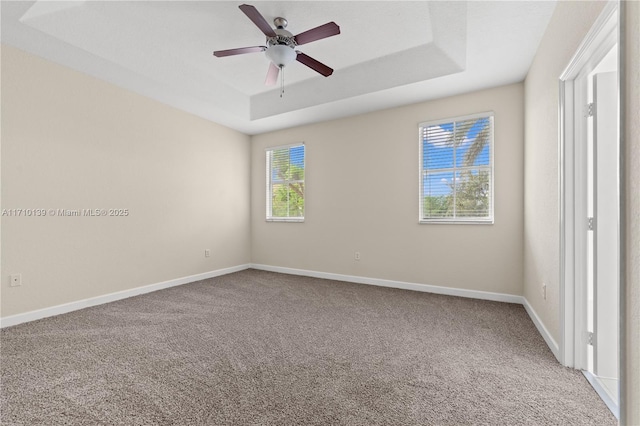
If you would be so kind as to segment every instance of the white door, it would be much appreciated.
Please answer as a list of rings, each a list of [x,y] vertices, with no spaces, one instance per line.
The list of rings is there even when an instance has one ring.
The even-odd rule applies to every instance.
[[[560,77],[560,177],[561,317],[561,334],[560,357],[564,365],[581,369],[585,376],[615,416],[619,416],[619,386],[621,375],[619,361],[619,300],[620,237],[619,216],[621,178],[619,164],[619,83],[618,54],[619,2],[607,2],[598,18]]]
[[[588,264],[591,283],[591,294],[589,298],[593,305],[587,308],[593,314],[588,329],[592,332],[591,345],[592,361],[589,366],[593,374],[617,404],[618,400],[619,366],[619,309],[619,253],[618,249],[619,245],[618,140],[618,111],[617,72],[594,73],[592,80],[592,106],[591,117],[592,155],[589,156],[588,179],[592,193],[589,199],[589,210],[593,216],[588,239],[590,244]]]

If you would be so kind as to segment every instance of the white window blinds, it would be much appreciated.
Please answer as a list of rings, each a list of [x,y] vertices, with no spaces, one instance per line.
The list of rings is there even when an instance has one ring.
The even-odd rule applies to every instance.
[[[493,223],[493,113],[486,113],[476,115],[420,124],[420,222],[450,222],[459,223],[470,222]]]
[[[305,213],[305,148],[304,144],[291,145],[266,149],[267,193],[266,219],[277,221],[303,221]]]

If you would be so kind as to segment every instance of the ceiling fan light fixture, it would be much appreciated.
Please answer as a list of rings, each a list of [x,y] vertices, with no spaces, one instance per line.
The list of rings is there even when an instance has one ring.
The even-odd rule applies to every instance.
[[[285,67],[296,60],[297,53],[295,51],[292,47],[285,45],[272,45],[267,49],[265,53],[268,59],[280,68]]]

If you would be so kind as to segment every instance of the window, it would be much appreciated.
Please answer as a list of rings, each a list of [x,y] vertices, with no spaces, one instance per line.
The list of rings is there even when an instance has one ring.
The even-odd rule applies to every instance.
[[[305,144],[297,144],[266,149],[267,195],[266,219],[276,221],[303,221],[305,212],[304,188],[305,170]]]
[[[484,113],[475,115],[420,124],[420,214],[419,219],[421,223],[493,223],[493,113]]]

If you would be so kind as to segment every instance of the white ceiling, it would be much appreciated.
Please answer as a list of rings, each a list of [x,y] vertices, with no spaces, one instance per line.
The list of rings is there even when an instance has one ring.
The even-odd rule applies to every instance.
[[[417,102],[520,81],[525,77],[555,6],[555,1],[294,1],[288,2],[250,1],[271,24],[278,15],[289,20],[288,30],[296,34],[334,20],[341,28],[340,35],[303,45],[298,49],[335,69],[334,74],[327,79],[296,61],[285,69],[285,95],[280,99],[278,87],[263,85],[269,63],[262,52],[215,59],[212,51],[265,44],[265,36],[237,7],[244,2],[210,1],[82,1],[63,2],[43,1],[1,2],[3,42],[224,125],[252,134]]]

